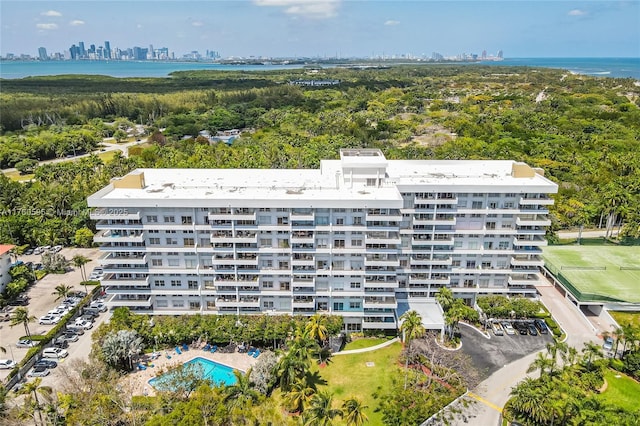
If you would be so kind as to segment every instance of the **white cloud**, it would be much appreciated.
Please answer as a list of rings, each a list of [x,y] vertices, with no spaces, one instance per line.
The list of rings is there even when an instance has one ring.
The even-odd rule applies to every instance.
[[[399,25],[400,23],[400,21],[394,20],[388,20],[383,24],[386,26],[392,26]]]
[[[143,28],[142,24],[138,24],[137,23],[136,28],[139,29]]]
[[[204,26],[204,23],[200,21],[193,21],[191,25],[195,27],[200,27]]]
[[[574,10],[570,10],[568,13],[569,16],[582,16],[587,14],[587,12],[579,9],[572,9]]]
[[[330,18],[335,16],[342,0],[253,0],[255,5],[262,6],[277,7],[284,8],[284,12],[289,15],[307,17],[305,18],[322,19]]]
[[[62,15],[63,14],[59,12],[54,10],[50,10],[41,13],[42,16],[55,17],[61,17]]]
[[[54,23],[40,23],[36,24],[36,27],[41,30],[53,30],[58,29],[58,25]]]
[[[70,22],[71,27],[72,26],[80,26],[85,24],[85,21],[79,20],[74,20]]]

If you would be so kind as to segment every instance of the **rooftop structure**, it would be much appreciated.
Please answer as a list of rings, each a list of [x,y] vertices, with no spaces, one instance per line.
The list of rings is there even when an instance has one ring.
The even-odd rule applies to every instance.
[[[340,160],[322,160],[319,169],[138,169],[115,181],[88,198],[99,232],[94,241],[102,244],[105,286],[112,306],[128,306],[141,313],[170,314],[195,313],[211,314],[284,313],[309,315],[317,311],[343,315],[347,330],[396,328],[399,305],[430,303],[441,286],[451,287],[455,295],[472,303],[478,294],[534,294],[546,226],[550,224],[547,207],[554,202],[547,195],[557,192],[557,185],[545,178],[542,171],[514,161],[431,161],[387,160],[379,149],[341,150]]]

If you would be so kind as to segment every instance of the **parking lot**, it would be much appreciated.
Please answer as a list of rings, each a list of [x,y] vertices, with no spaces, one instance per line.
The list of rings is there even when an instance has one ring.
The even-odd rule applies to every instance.
[[[30,315],[36,317],[35,321],[29,324],[30,334],[45,334],[55,325],[42,325],[38,323],[38,319],[54,308],[60,303],[53,294],[56,286],[63,284],[71,286],[73,291],[85,291],[84,287],[80,284],[82,280],[80,269],[75,269],[63,274],[49,274],[30,287],[26,293],[30,298],[29,303],[26,307]],[[9,327],[10,321],[0,322],[1,345],[7,350],[6,354],[2,354],[3,358],[8,358],[18,362],[24,357],[29,348],[18,348],[16,344],[20,338],[25,335],[24,327],[20,324],[13,327]],[[98,248],[92,249],[68,248],[59,252],[69,260],[75,255],[80,254],[92,260],[84,266],[88,275],[94,267],[98,266],[97,260],[99,253]],[[41,263],[41,255],[29,255],[18,258],[24,262]],[[11,370],[0,370],[0,380],[4,380]],[[70,345],[78,345],[77,341]],[[91,333],[85,333],[84,338]],[[87,290],[92,291],[91,286]]]
[[[495,336],[492,332],[489,339],[471,327],[464,324],[460,324],[460,329],[462,345],[462,351],[468,355],[473,359],[473,363],[480,373],[482,378],[487,377],[504,366],[527,355],[544,349],[547,343],[554,342],[550,334],[533,336],[531,335],[521,335],[517,333],[512,335],[505,334],[501,336]]]

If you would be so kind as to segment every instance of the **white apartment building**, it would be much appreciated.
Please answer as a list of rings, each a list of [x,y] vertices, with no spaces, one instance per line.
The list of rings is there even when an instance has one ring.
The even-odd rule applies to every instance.
[[[101,246],[105,276],[103,280],[111,307],[127,306],[139,313],[170,314],[311,314],[317,311],[343,315],[347,330],[396,328],[398,314],[413,303],[430,302],[443,285],[471,303],[482,294],[535,295],[546,227],[550,225],[547,207],[554,202],[548,195],[557,192],[557,185],[543,176],[542,171],[514,161],[433,161],[387,160],[379,149],[342,150],[340,160],[321,160],[320,169],[271,170],[255,169],[140,169],[116,180],[87,199],[99,231],[95,239]]]
[[[11,254],[11,250],[16,246],[12,245],[6,245],[0,244],[0,292],[3,292],[5,290],[6,286],[11,280],[10,270],[12,265]]]

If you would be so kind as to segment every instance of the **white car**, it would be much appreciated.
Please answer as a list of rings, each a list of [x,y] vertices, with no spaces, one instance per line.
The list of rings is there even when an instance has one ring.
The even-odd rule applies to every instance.
[[[79,319],[74,323],[75,327],[79,327],[87,330],[92,328],[93,327],[93,323],[91,321],[81,320],[83,319]]]
[[[106,312],[107,310],[107,306],[102,302],[98,301],[94,301],[90,303],[90,308],[97,309],[101,312]]]
[[[502,321],[501,324],[505,332],[509,335],[515,335],[516,333],[515,329],[513,327],[510,322],[506,321]]]
[[[5,359],[0,359],[0,369],[12,369],[17,365],[13,360]]]
[[[16,345],[16,347],[21,348],[29,348],[34,347],[37,345],[36,343],[32,341],[27,339],[22,339],[24,340],[19,340]]]
[[[63,249],[63,246],[61,245],[55,245],[57,246],[53,246],[51,249],[52,252],[57,253]]]
[[[57,315],[52,314],[48,314],[43,316],[39,318],[39,324],[44,325],[49,325],[56,324],[60,321],[61,317]]]

